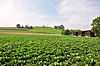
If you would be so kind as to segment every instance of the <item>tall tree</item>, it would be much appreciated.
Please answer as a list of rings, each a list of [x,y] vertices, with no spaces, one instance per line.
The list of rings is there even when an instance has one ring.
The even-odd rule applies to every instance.
[[[63,30],[65,29],[64,25],[60,25],[60,27],[59,25],[60,29],[64,29]]]
[[[16,27],[19,28],[20,28],[20,24],[17,24]]]
[[[60,25],[58,26],[54,26],[55,29],[63,29],[64,30],[65,29],[64,25]]]
[[[99,17],[95,18],[92,23],[91,26],[92,24],[92,30],[97,37],[100,37],[100,15]]]

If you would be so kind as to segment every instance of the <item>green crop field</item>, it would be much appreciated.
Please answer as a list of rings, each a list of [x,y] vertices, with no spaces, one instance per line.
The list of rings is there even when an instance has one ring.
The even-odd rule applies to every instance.
[[[87,37],[83,37],[67,36],[46,36],[24,35],[18,35],[0,34],[0,66],[4,65],[11,66],[19,66],[23,65],[30,66],[100,66],[100,38],[94,37],[95,38]]]

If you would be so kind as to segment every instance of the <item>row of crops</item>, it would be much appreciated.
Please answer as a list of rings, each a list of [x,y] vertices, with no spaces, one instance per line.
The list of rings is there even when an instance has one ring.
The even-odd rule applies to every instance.
[[[100,66],[100,38],[83,37],[67,36],[42,36],[26,35],[14,35],[4,34],[0,34],[0,65],[19,66],[24,65],[31,66],[29,65],[36,66]]]

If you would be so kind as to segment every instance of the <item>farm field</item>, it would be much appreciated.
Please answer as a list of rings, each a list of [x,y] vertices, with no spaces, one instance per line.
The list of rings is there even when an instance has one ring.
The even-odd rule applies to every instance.
[[[38,26],[40,27],[33,27],[33,29],[28,29],[22,28],[10,27],[0,27],[0,32],[14,32],[27,33],[35,33],[48,34],[61,34],[61,30],[59,29],[55,29],[51,27],[42,27]]]
[[[16,65],[18,66],[22,65],[31,66],[29,65],[36,66],[100,66],[100,38],[94,37],[83,37],[67,36],[53,36],[33,35],[21,35],[5,34],[0,34],[0,65],[7,65],[12,66]]]
[[[0,34],[14,34],[27,35],[43,35],[56,36],[64,36],[60,34],[47,34],[43,33],[45,34],[41,33],[30,33],[18,32],[0,32]]]
[[[29,31],[33,31],[35,33],[39,33],[52,34],[61,34],[61,30],[59,29],[55,29],[51,27],[32,27],[34,28],[29,30]]]

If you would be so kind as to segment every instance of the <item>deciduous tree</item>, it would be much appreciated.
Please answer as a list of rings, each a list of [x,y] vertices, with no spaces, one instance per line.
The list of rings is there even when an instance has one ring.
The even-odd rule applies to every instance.
[[[99,17],[95,18],[92,23],[91,26],[92,24],[92,30],[97,37],[100,37],[100,15]]]
[[[20,24],[17,24],[16,27],[19,28],[20,28]]]

